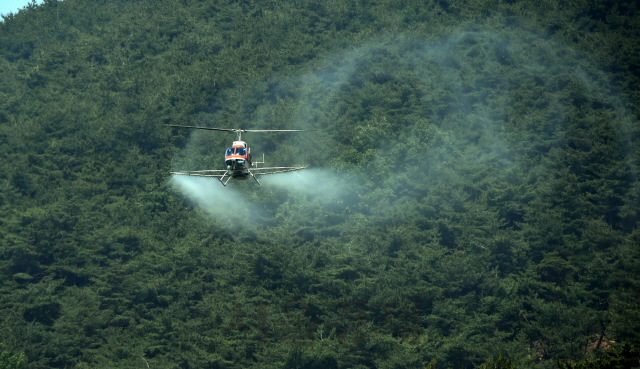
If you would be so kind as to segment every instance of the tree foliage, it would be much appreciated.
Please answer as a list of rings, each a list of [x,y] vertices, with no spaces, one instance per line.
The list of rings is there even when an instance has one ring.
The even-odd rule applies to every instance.
[[[3,17],[0,30],[0,335],[2,368],[161,367],[200,368],[493,368],[573,366],[627,352],[597,355],[612,342],[632,341],[640,330],[639,121],[638,1],[421,1],[123,1],[47,0]],[[169,178],[170,170],[220,169],[220,155],[234,137],[223,134],[166,128],[165,123],[231,128],[312,129],[316,131],[289,135],[244,135],[256,156],[264,152],[270,165],[310,165],[308,172],[222,186],[214,181]]]

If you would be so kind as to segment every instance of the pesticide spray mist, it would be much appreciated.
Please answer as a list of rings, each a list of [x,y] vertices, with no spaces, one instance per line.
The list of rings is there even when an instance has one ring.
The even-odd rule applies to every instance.
[[[379,38],[327,59],[315,72],[293,77],[279,77],[267,82],[256,82],[254,89],[270,97],[247,116],[231,117],[228,112],[220,111],[198,117],[198,124],[227,128],[228,122],[252,121],[251,128],[278,129],[311,129],[316,131],[303,134],[247,137],[253,153],[266,152],[271,165],[308,165],[313,168],[299,172],[261,177],[262,187],[252,181],[232,182],[225,188],[215,179],[176,177],[170,181],[183,193],[191,198],[215,219],[276,219],[280,205],[308,201],[340,213],[355,211],[384,219],[396,219],[428,195],[440,191],[444,196],[431,196],[428,206],[439,206],[437,199],[454,196],[450,183],[486,183],[486,188],[523,176],[532,182],[550,164],[540,160],[529,173],[517,173],[523,160],[530,161],[541,143],[534,138],[543,137],[557,146],[561,145],[569,116],[574,114],[580,99],[611,107],[610,118],[621,142],[625,141],[624,122],[631,119],[622,102],[608,87],[608,80],[596,67],[587,63],[576,52],[512,25],[479,31],[463,30],[441,41],[429,43],[400,35]],[[184,153],[175,161],[177,170],[213,169],[221,162],[220,156],[230,138],[220,136],[204,142],[202,134],[194,134]],[[216,103],[239,112],[253,95],[245,85],[243,91],[230,91]]]

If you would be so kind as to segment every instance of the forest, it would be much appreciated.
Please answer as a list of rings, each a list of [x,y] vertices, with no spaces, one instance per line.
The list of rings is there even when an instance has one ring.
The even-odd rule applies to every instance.
[[[410,369],[621,368],[640,367],[640,41],[640,3],[636,0],[289,0],[45,0],[1,17],[0,33],[0,368],[205,368]],[[236,137],[226,132],[193,131],[165,125],[255,129],[303,129],[309,132],[242,134],[254,154],[273,166],[307,165],[304,171],[221,185],[216,179],[169,175],[174,170],[224,169],[224,151]]]

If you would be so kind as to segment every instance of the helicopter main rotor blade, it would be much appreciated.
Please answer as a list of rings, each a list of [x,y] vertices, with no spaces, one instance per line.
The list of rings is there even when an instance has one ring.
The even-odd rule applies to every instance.
[[[311,131],[315,131],[313,130],[241,130],[239,131],[246,132],[296,132]]]
[[[165,124],[165,126],[175,127],[184,128],[200,129],[205,130],[227,131],[231,132],[235,132],[238,131],[233,129],[213,128],[207,127],[193,126],[177,125],[173,125]]]
[[[236,132],[243,132],[241,133],[250,132],[295,132],[310,131],[314,130],[257,130],[237,129],[233,129],[215,128],[195,126],[175,125],[165,124],[165,126],[173,127],[186,128],[196,129],[209,130],[221,131]]]

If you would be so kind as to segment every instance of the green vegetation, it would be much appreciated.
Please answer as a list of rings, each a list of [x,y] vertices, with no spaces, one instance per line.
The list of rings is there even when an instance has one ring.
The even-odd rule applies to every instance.
[[[640,152],[639,7],[638,1],[481,1],[467,0],[409,1],[310,1],[244,0],[123,1],[46,0],[42,6],[31,5],[0,24],[0,368],[456,368],[606,367],[613,357],[637,358],[635,339],[640,331],[640,186],[638,182]],[[213,127],[317,129],[314,134],[244,135],[255,155],[264,152],[271,165],[306,164],[315,169],[297,175],[264,180],[262,187],[248,181],[222,186],[216,181],[169,180],[169,170],[220,169],[220,157],[234,136],[166,128],[164,124],[208,125]]]
[[[603,368],[612,369],[635,368],[640,367],[640,340],[636,339],[633,343],[629,342],[626,342],[617,349],[613,348],[604,352],[596,358],[587,359],[577,362],[572,362],[568,361],[559,363],[559,369],[598,369]]]
[[[11,354],[10,352],[2,350],[0,353],[0,369],[20,369],[25,367],[26,361],[25,355],[23,353],[19,354]],[[0,348],[1,350],[1,345]]]

